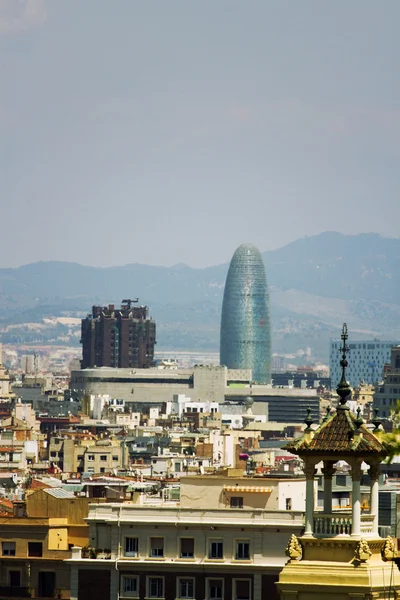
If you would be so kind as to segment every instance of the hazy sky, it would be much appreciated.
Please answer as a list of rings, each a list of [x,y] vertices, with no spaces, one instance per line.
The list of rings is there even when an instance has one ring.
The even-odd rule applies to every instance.
[[[400,80],[400,0],[90,0],[0,0],[0,193],[2,213],[0,266],[13,266],[38,260],[69,260],[97,266],[138,262],[169,265],[181,261],[197,267],[227,261],[241,242],[253,242],[262,250],[277,248],[297,238],[331,229],[349,233],[375,231],[388,236],[399,236]]]

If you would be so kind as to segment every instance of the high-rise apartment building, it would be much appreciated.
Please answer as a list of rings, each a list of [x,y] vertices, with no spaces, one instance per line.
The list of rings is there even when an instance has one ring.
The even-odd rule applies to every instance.
[[[243,244],[236,249],[230,264],[225,287],[222,310],[220,340],[220,363],[231,369],[252,369],[252,378],[255,383],[270,383],[271,377],[271,342],[268,287],[263,259],[258,249],[251,244]]]
[[[366,383],[373,384],[382,379],[384,366],[385,364],[390,363],[391,348],[399,343],[398,341],[382,341],[376,340],[368,340],[354,341],[348,344],[350,351],[347,356],[348,366],[346,374],[349,383],[351,387],[357,387],[362,381]],[[330,351],[330,369],[331,383],[333,390],[337,385],[341,376],[341,369],[339,360],[338,360],[341,344],[341,340],[332,340]]]
[[[21,369],[24,374],[33,374],[35,370],[35,358],[34,354],[30,354],[28,355],[22,355],[21,358]]]
[[[92,313],[82,320],[81,328],[82,358],[81,365],[82,369],[95,367],[142,368],[147,368],[154,365],[154,348],[156,341],[156,324],[148,315],[148,306],[136,306],[132,300],[123,300],[120,308],[116,309],[113,304],[107,307],[93,306]]]

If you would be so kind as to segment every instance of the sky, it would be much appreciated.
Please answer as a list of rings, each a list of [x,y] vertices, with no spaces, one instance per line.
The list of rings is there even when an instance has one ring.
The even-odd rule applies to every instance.
[[[99,266],[139,263],[170,265],[183,262],[198,267],[226,262],[240,243],[251,242],[263,251],[280,247],[296,239],[329,230],[352,234],[372,231],[396,238],[399,234],[400,81],[399,0],[343,0],[203,0],[199,2],[179,0],[0,0],[0,175],[1,237],[0,267],[11,267],[40,260],[64,260]]]

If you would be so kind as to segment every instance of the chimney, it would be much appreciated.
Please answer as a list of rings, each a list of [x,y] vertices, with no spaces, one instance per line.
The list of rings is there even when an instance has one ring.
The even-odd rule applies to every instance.
[[[26,509],[26,503],[27,502],[18,500],[13,502],[14,516],[15,517],[25,517],[27,516]]]

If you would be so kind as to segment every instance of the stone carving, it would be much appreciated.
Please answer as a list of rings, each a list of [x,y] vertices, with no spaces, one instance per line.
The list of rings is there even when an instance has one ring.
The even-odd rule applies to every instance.
[[[292,534],[290,538],[287,546],[285,550],[286,555],[292,560],[295,560],[301,558],[302,554],[302,548],[300,543],[297,537],[293,534]]]
[[[355,550],[354,556],[355,560],[361,563],[365,562],[371,557],[372,553],[366,540],[365,539],[361,539],[358,543]]]
[[[388,536],[385,540],[384,544],[381,550],[381,555],[383,560],[386,561],[393,560],[396,554],[396,549],[394,541],[392,537]]]

